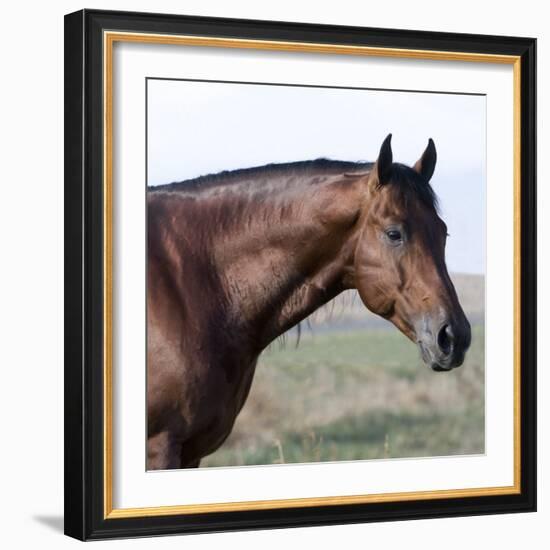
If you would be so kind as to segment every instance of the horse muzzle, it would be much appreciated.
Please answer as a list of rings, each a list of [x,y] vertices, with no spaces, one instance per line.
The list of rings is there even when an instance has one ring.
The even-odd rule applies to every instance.
[[[469,323],[464,316],[463,320],[458,321],[424,318],[416,329],[417,340],[424,362],[436,372],[449,371],[463,364],[466,352],[471,344],[471,329]]]

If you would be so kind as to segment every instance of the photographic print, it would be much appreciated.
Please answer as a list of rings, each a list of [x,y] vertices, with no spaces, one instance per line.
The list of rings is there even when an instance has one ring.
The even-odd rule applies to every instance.
[[[81,540],[528,511],[536,508],[536,444],[535,39],[85,10],[65,17],[65,532]]]
[[[147,469],[152,470],[483,454],[485,449],[485,215],[486,97],[482,95],[371,89],[148,78],[147,83]]]

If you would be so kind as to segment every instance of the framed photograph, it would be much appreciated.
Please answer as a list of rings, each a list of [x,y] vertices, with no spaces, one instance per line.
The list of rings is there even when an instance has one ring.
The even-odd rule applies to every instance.
[[[65,531],[79,540],[531,511],[536,509],[536,447],[535,38],[489,36],[84,10],[65,17]]]

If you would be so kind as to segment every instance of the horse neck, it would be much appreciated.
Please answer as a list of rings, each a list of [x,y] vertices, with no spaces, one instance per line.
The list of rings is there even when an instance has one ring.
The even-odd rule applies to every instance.
[[[241,215],[213,246],[216,266],[224,286],[233,326],[252,331],[251,341],[257,342],[262,349],[276,338],[347,288],[346,275],[352,269],[357,230],[356,223],[361,203],[360,188],[354,180],[342,176],[338,179],[333,176],[313,186],[302,186],[303,192],[288,193],[285,197],[276,196],[257,202],[251,201],[232,209]]]

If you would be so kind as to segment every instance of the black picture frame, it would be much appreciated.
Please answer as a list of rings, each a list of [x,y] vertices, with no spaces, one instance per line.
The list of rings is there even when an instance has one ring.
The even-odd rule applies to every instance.
[[[287,527],[535,511],[536,507],[536,92],[536,39],[525,38],[334,26],[142,13],[84,10],[65,16],[65,435],[65,533],[80,540]],[[130,32],[358,46],[399,49],[517,56],[521,67],[520,188],[520,390],[521,457],[520,491],[516,494],[303,507],[114,518],[105,517],[104,460],[104,270],[103,150],[104,146],[103,108],[103,34],[105,30]]]

